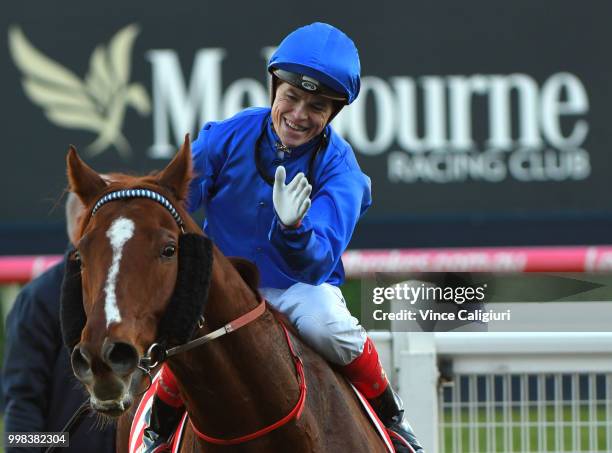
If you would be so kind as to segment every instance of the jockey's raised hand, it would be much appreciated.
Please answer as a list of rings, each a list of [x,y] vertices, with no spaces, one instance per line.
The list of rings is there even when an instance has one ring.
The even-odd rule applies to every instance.
[[[276,168],[273,190],[273,200],[274,208],[279,219],[284,226],[291,228],[297,228],[311,206],[311,201],[309,197],[312,187],[303,173],[298,173],[289,184],[285,185],[286,173],[284,166],[280,166]]]

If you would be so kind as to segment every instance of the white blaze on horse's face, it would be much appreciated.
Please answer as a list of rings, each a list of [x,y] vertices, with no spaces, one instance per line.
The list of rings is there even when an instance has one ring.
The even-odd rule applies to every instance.
[[[113,252],[112,262],[108,274],[106,281],[105,292],[106,296],[105,301],[105,312],[107,323],[107,327],[114,322],[120,322],[121,318],[117,304],[115,289],[116,289],[116,281],[119,270],[119,266],[122,256],[124,244],[133,236],[135,226],[133,221],[124,217],[120,217],[112,223],[106,234],[110,241]]]

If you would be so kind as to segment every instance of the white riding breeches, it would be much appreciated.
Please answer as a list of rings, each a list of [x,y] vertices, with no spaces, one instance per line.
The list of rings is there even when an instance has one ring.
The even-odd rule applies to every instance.
[[[367,336],[365,331],[356,318],[352,316],[347,307],[341,291],[338,287],[325,283],[317,286],[301,283],[297,283],[286,289],[266,288],[260,289],[261,294],[273,307],[286,316],[298,331],[301,337],[306,343],[330,362],[340,365],[347,365],[362,353]]]

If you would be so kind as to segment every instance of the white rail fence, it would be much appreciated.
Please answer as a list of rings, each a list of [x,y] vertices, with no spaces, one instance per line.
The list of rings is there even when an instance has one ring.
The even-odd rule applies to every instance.
[[[379,347],[383,363],[405,402],[407,416],[429,453],[564,452],[584,452],[597,453],[612,452],[612,333],[476,333],[472,332],[424,333],[403,333],[373,332],[372,336]]]

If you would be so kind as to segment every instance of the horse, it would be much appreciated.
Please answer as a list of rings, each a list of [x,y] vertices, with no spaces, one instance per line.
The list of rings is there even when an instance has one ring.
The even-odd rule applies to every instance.
[[[140,177],[117,174],[105,179],[81,160],[73,146],[66,155],[69,190],[77,194],[87,209],[79,224],[77,249],[69,256],[62,296],[62,329],[66,345],[72,348],[71,360],[74,373],[89,394],[91,408],[106,418],[118,422],[117,450],[128,450],[129,427],[140,392],[148,384],[147,371],[163,358],[175,376],[189,418],[180,451],[225,452],[386,452],[386,445],[373,428],[346,379],[299,339],[293,330],[284,328],[279,316],[265,304],[258,292],[258,269],[247,260],[225,257],[186,212],[186,198],[193,171],[189,136],[164,170]],[[166,352],[197,339],[212,341],[171,354]]]

